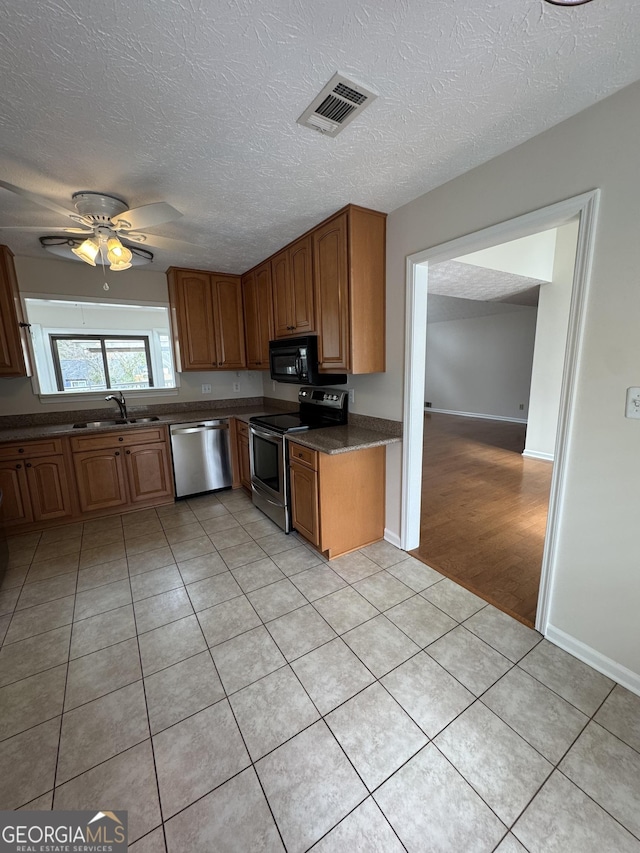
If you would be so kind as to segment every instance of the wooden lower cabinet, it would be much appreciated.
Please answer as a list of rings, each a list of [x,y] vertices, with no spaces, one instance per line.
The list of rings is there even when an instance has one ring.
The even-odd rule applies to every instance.
[[[72,514],[71,496],[64,455],[60,455],[35,459],[26,462],[26,472],[34,521],[45,521],[64,518]]]
[[[125,456],[130,494],[130,498],[133,503],[170,496],[174,493],[171,475],[171,467],[167,447],[165,443],[150,444],[134,446],[125,450]]]
[[[9,526],[28,523],[33,521],[33,516],[29,494],[29,489],[24,462],[8,461],[0,462],[0,489],[2,493],[2,521],[4,525]]]
[[[101,450],[74,453],[74,463],[80,508],[82,512],[91,512],[125,506],[129,502],[125,482],[125,475],[124,462],[121,450],[105,449]]]
[[[292,522],[293,528],[303,535],[306,539],[316,546],[320,546],[318,487],[318,476],[317,472],[300,463],[291,460],[289,468],[291,493],[292,499]]]
[[[336,454],[324,454],[290,441],[289,448],[289,464],[293,528],[331,559],[382,539],[384,534],[385,506],[385,476],[386,458],[385,447],[376,447]]]
[[[4,457],[0,465],[0,486],[3,496],[1,521],[7,528],[34,522],[43,522],[71,517],[74,511],[62,440],[58,439],[53,441],[26,442],[21,445],[4,445],[0,456]]]
[[[250,449],[249,444],[250,441],[248,424],[234,417],[230,422],[230,432],[233,478],[233,489],[242,487],[249,492],[251,491]]]
[[[165,502],[172,497],[174,492],[171,466],[165,426],[152,428],[102,433],[70,439],[81,512],[91,513],[102,512],[128,506],[149,505]]]

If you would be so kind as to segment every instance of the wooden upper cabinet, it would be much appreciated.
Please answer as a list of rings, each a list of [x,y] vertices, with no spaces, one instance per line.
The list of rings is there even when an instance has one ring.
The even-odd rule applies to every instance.
[[[271,278],[271,268],[269,263],[265,263],[260,267],[247,273],[242,279],[242,283],[245,326],[247,367],[251,369],[267,369],[269,364],[269,342],[273,337],[273,308]]]
[[[291,304],[291,316],[294,329],[296,335],[314,332],[316,328],[314,307],[312,245],[311,235],[307,235],[294,243],[288,250],[289,254],[289,265]]]
[[[210,274],[186,270],[171,270],[169,274],[169,291],[172,310],[172,318],[175,323],[174,333],[178,370],[210,370],[217,366],[217,359]]]
[[[244,325],[241,282],[240,277],[220,277],[212,275],[213,311],[217,352],[217,368],[222,369],[239,369],[246,368]]]
[[[307,235],[289,246],[271,260],[271,270],[272,274],[275,336],[279,338],[309,334],[316,330],[314,303],[312,248],[311,235]]]
[[[25,377],[31,375],[31,367],[27,339],[27,328],[24,324],[24,320],[20,300],[12,252],[5,246],[0,246],[0,377]]]
[[[240,276],[227,276],[201,271],[171,268],[168,272],[169,294],[171,306],[175,352],[178,371],[205,371],[217,369],[239,369],[246,367],[244,336],[244,325]]]
[[[316,297],[319,365],[321,372],[346,372],[354,374],[385,372],[385,243],[386,215],[351,205],[345,210],[313,231],[314,284]]]
[[[316,295],[319,321],[318,348],[318,358],[320,369],[344,371],[350,369],[349,348],[349,273],[347,251],[347,214],[342,215],[314,231],[314,252]]]

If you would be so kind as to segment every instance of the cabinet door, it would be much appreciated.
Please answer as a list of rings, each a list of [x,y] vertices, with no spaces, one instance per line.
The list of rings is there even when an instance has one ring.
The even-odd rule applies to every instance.
[[[246,435],[238,434],[238,449],[240,476],[240,480],[242,484],[246,489],[251,490],[250,456],[249,443],[249,439]]]
[[[255,273],[251,272],[242,277],[242,287],[245,325],[246,360],[248,369],[259,368],[260,364],[260,351],[261,347],[259,323],[259,313]]]
[[[269,364],[269,342],[273,337],[273,308],[271,288],[271,272],[269,263],[251,272],[242,278],[242,284],[246,341],[247,367],[251,369],[267,369]]]
[[[6,246],[0,246],[0,377],[24,377],[30,375],[30,367],[28,351],[26,344],[26,328],[20,325],[23,319],[12,253]]]
[[[175,310],[178,329],[181,371],[207,371],[217,366],[216,344],[214,326],[214,317],[212,301],[211,280],[208,274],[195,271],[175,270],[173,274],[170,291]]]
[[[259,367],[264,370],[269,368],[269,341],[274,338],[274,318],[271,273],[271,264],[263,264],[255,273],[255,282],[258,313],[259,347]]]
[[[112,450],[106,449],[101,451],[87,451],[73,454],[80,506],[82,511],[89,512],[128,504],[123,457],[120,450]]]
[[[212,282],[213,308],[216,334],[217,354],[217,368],[222,369],[239,369],[246,368],[246,363],[241,281],[239,277],[219,278],[215,277]]]
[[[313,544],[317,546],[320,540],[319,532],[318,487],[318,476],[316,472],[290,459],[290,479],[292,510],[292,523],[294,528]]]
[[[135,503],[152,499],[171,496],[173,492],[173,486],[167,448],[166,444],[163,442],[130,447],[125,450],[125,454],[131,502]]]
[[[276,339],[290,336],[295,334],[295,328],[292,321],[290,301],[289,274],[289,260],[288,251],[284,250],[271,260],[271,273],[273,296],[274,330]]]
[[[49,457],[35,458],[25,463],[34,520],[41,521],[66,517],[72,514],[71,500],[66,469],[63,455]]]
[[[316,330],[315,319],[313,289],[312,245],[311,236],[309,235],[298,241],[289,248],[289,259],[290,293],[292,321],[296,335],[307,334]]]
[[[13,461],[0,462],[0,489],[2,493],[2,506],[0,510],[0,519],[6,526],[31,522],[33,517],[29,496],[28,482],[24,463]]]
[[[313,234],[315,286],[318,317],[318,355],[320,368],[326,371],[346,370],[350,369],[349,350],[349,271],[347,251],[347,214],[343,214],[318,229]]]

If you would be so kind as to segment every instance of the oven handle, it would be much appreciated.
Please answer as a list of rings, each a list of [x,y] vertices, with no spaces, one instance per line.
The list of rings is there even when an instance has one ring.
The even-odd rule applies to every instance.
[[[266,440],[270,441],[275,444],[280,444],[282,440],[283,436],[278,433],[274,433],[260,430],[253,425],[251,425],[250,428],[251,433]]]
[[[267,495],[265,492],[258,488],[254,482],[252,482],[252,491],[254,491],[263,499],[268,503],[274,506],[278,507],[282,507],[282,504],[275,501],[269,497]]]

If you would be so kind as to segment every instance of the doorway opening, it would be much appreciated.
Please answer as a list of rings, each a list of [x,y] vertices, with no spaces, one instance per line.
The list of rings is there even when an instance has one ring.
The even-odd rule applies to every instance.
[[[563,366],[559,389],[558,415],[553,454],[554,462],[550,488],[548,517],[544,542],[535,627],[545,634],[552,600],[558,533],[562,523],[562,501],[565,478],[565,450],[571,434],[574,389],[581,345],[586,300],[593,247],[593,239],[599,190],[585,194],[415,254],[407,258],[407,293],[404,414],[402,527],[401,544],[407,550],[415,550],[420,544],[422,469],[422,454],[424,427],[425,348],[427,337],[427,297],[430,273],[436,263],[447,261],[564,225],[577,218],[578,230]]]
[[[420,545],[413,555],[527,625],[534,627],[543,552],[578,229],[576,218],[568,224],[432,266],[428,291],[422,489]]]

